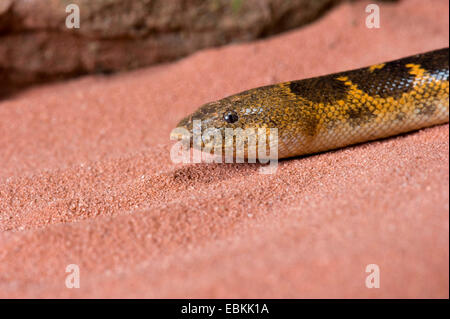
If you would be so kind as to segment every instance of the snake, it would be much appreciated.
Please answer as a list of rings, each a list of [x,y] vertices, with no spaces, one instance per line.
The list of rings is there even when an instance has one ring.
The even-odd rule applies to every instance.
[[[449,47],[353,70],[259,87],[244,91],[203,105],[178,123],[176,132],[172,130],[171,139],[189,138],[190,147],[202,150],[206,148],[225,151],[228,147],[236,152],[237,137],[230,142],[225,140],[226,129],[253,131],[264,129],[268,132],[277,130],[278,158],[288,158],[317,153],[393,136],[449,122]],[[200,121],[202,132],[215,129],[214,138],[194,138],[194,120]],[[244,141],[244,159],[250,150]]]

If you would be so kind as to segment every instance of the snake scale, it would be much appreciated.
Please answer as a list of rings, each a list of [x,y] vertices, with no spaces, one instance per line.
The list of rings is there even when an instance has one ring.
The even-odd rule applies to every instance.
[[[241,129],[278,128],[278,159],[320,152],[359,143],[391,136],[439,124],[449,122],[449,48],[437,50],[367,67],[339,73],[255,88],[201,106],[197,111],[181,120],[178,126],[189,132],[192,145],[196,148],[205,147],[206,140],[192,141],[193,120],[201,120],[202,129],[214,128],[223,133],[225,128]],[[215,139],[212,143],[222,143],[225,149],[225,142]]]

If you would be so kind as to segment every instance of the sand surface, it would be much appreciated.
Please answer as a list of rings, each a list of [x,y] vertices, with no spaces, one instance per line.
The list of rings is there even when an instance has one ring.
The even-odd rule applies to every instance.
[[[173,164],[170,159],[169,133],[179,120],[203,103],[258,86],[350,69],[448,46],[448,1],[410,1],[381,5],[381,29],[365,28],[365,3],[344,4],[307,27],[255,43],[235,45],[202,51],[175,63],[108,77],[92,76],[32,89],[0,102],[0,297],[109,297],[194,298],[201,297],[284,298],[326,297],[363,298],[420,297],[449,298],[449,125],[444,125],[401,136],[307,157],[281,161],[275,175],[260,175],[256,164]],[[365,285],[367,264],[377,264],[380,268],[380,289],[368,289]],[[80,267],[81,288],[65,288],[66,268],[71,263]]]

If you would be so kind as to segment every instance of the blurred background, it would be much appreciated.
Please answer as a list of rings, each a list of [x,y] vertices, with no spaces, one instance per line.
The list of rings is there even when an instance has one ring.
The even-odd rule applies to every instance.
[[[0,98],[32,84],[64,79],[90,73],[101,73],[105,74],[137,68],[178,59],[201,49],[231,43],[247,41],[265,37],[305,25],[319,18],[326,12],[345,0],[146,0],[0,0]],[[68,14],[66,7],[71,4],[76,4],[80,10],[80,28],[68,29],[65,23]]]

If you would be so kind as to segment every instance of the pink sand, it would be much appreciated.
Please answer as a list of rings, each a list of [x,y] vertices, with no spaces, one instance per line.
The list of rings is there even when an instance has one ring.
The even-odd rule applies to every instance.
[[[202,51],[178,62],[111,77],[91,76],[64,83],[39,87],[0,102],[0,294],[0,298],[45,297],[260,298],[340,297],[345,298],[449,298],[449,125],[444,125],[397,137],[307,157],[282,161],[275,175],[259,175],[257,165],[173,164],[169,156],[171,130],[181,118],[206,102],[257,86],[350,69],[448,46],[449,32],[448,1],[411,1],[381,4],[381,29],[367,29],[364,24],[366,3],[344,4],[313,24],[298,30],[262,41]],[[381,286],[378,290],[365,288],[366,264],[380,265]],[[69,289],[65,286],[67,264],[80,265],[81,289]]]

